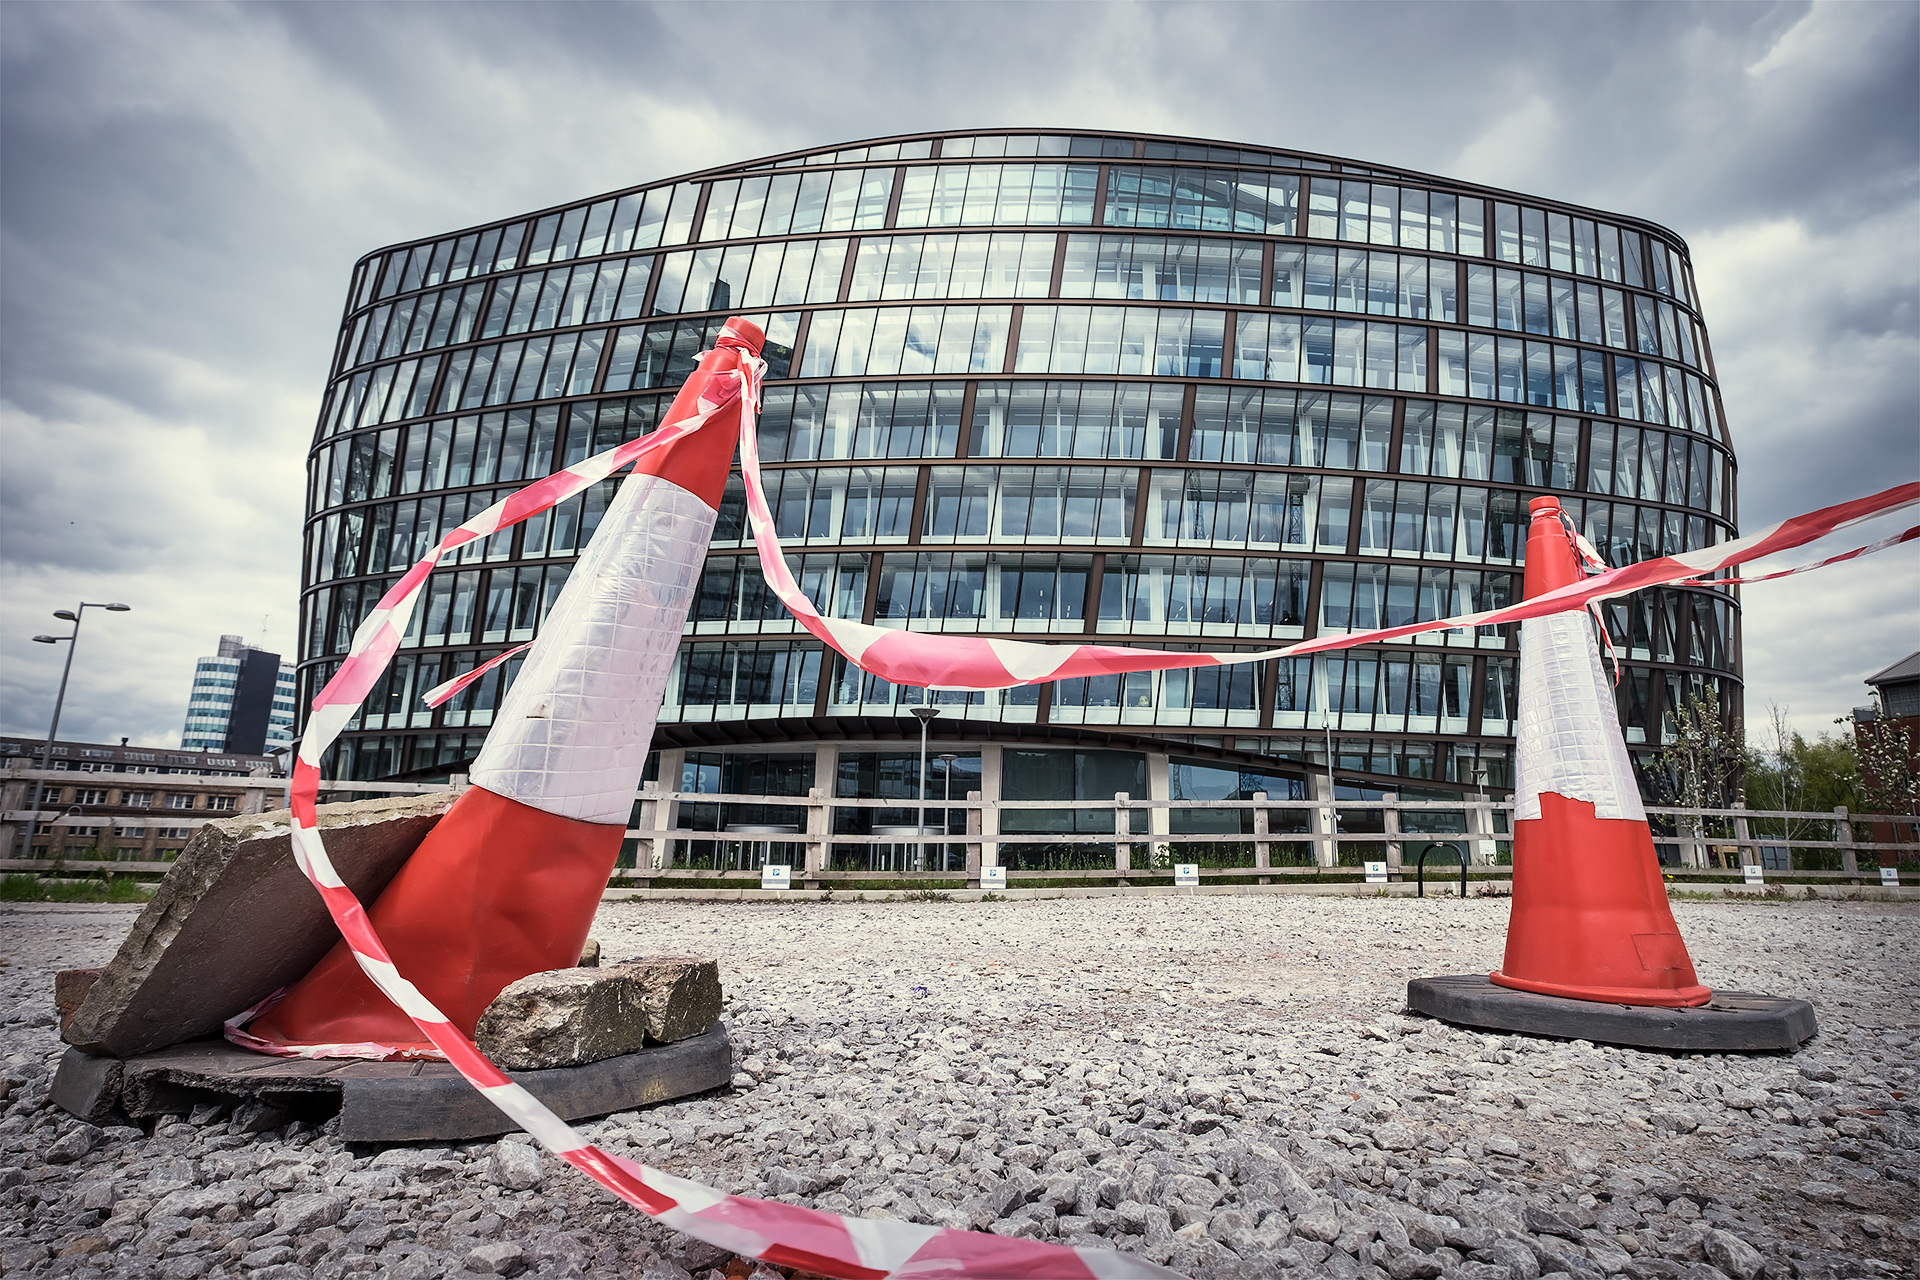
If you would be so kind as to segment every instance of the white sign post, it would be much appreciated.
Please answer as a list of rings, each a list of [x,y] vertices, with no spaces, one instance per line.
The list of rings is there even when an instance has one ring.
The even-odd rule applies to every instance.
[[[1364,863],[1366,882],[1370,884],[1386,884],[1388,880],[1388,864],[1383,861],[1369,861]]]
[[[1006,868],[1002,866],[981,867],[980,876],[980,885],[983,890],[1004,890],[1007,886],[1007,879]]]
[[[1174,870],[1176,887],[1198,887],[1200,882],[1199,869],[1198,864],[1175,864]]]
[[[785,890],[791,888],[791,869],[789,865],[765,864],[762,869],[761,889],[766,890]]]
[[[1884,867],[1879,868],[1882,887],[1899,887],[1900,883],[1898,868],[1893,867]]]
[[[1759,885],[1764,884],[1764,868],[1759,865],[1743,865],[1743,871],[1746,885]]]

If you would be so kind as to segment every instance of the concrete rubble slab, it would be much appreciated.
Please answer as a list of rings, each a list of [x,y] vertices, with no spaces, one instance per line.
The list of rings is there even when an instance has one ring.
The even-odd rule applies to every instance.
[[[52,1100],[82,1118],[100,1120],[115,1110],[135,1119],[186,1113],[207,1102],[230,1106],[258,1103],[307,1117],[338,1110],[343,1142],[455,1141],[492,1136],[515,1130],[514,1125],[446,1063],[276,1058],[244,1050],[221,1040],[201,1040],[123,1059],[95,1057],[71,1048],[61,1062],[52,1087]],[[726,1026],[717,1023],[700,1036],[579,1066],[509,1073],[564,1119],[577,1120],[645,1106],[725,1086],[732,1076],[732,1048]]]
[[[211,821],[195,834],[140,915],[114,958],[86,993],[62,1038],[90,1055],[126,1057],[217,1034],[225,1020],[306,974],[340,937],[317,894],[302,876],[291,854],[289,810]],[[372,902],[455,800],[453,792],[319,806],[319,819],[330,857],[347,885],[365,902]]]

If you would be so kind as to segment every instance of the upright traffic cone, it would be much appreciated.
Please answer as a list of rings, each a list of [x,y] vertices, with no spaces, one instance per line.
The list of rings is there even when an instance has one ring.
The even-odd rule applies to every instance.
[[[1668,1051],[1707,1052],[1790,1052],[1818,1031],[1814,1011],[1806,1000],[1709,989],[1700,983],[1671,913],[1649,828],[1591,626],[1581,610],[1571,610],[1522,622],[1513,845],[1513,892],[1504,962],[1496,972],[1412,979],[1407,986],[1409,1010],[1471,1028],[1519,1032]],[[1524,580],[1528,599],[1575,582],[1582,572],[1556,499],[1533,499]]]
[[[1700,984],[1671,912],[1650,831],[1590,623],[1583,611],[1570,611],[1522,622],[1516,756],[1512,905],[1504,964],[1489,977],[1503,987],[1577,999],[1670,1008],[1705,1004],[1713,992]],[[1533,499],[1525,568],[1525,594],[1528,599],[1580,580],[1581,570],[1556,498]]]
[[[641,457],[610,506],[544,623],[470,773],[472,783],[373,904],[369,915],[399,971],[470,1038],[482,1013],[504,987],[521,976],[576,965],[622,841],[678,643],[701,572],[740,428],[737,396],[691,435]],[[372,985],[343,941],[248,1029],[246,1035],[304,1056],[421,1056],[436,1053],[411,1019]],[[764,337],[756,326],[736,318],[677,395],[665,423],[693,416],[710,381],[717,402],[734,391],[743,348],[757,356]]]

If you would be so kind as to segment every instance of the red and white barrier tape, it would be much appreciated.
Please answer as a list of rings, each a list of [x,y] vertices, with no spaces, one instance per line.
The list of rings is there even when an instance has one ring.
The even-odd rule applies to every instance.
[[[507,650],[470,670],[431,688],[421,695],[423,703],[430,708],[436,708],[452,698],[490,671],[529,649],[533,642],[528,641]]]
[[[799,588],[787,566],[761,480],[753,418],[758,396],[751,393],[741,419],[740,457],[749,518],[764,577],[774,592],[804,628],[862,669],[896,684],[937,689],[986,690],[1083,677],[1243,663],[1336,650],[1433,631],[1504,624],[1583,607],[1651,586],[1694,581],[1723,568],[1794,548],[1875,516],[1920,502],[1920,484],[1909,484],[1784,521],[1754,535],[1701,550],[1609,570],[1584,536],[1575,542],[1588,566],[1602,570],[1581,582],[1501,609],[1368,631],[1326,636],[1275,649],[1194,653],[1099,645],[1053,644],[954,636],[888,628],[822,616]],[[1822,563],[1857,557],[1905,541],[1905,537],[1883,541]],[[1814,564],[1766,578],[1822,567]]]
[[[1811,563],[1749,577],[1737,577],[1714,580],[1710,585],[1751,585],[1808,572],[1860,558],[1920,538],[1920,526],[1915,526],[1867,545]]]
[[[1563,509],[1559,513],[1559,519],[1582,564],[1584,573],[1589,576],[1606,572],[1610,567]],[[1599,601],[1589,603],[1587,607],[1602,649],[1604,667],[1610,667],[1613,675],[1613,685],[1617,688],[1623,672],[1610,632],[1606,625]]]
[[[251,1007],[226,1020],[223,1026],[223,1037],[231,1043],[266,1055],[287,1058],[353,1058],[377,1061],[403,1059],[423,1059],[439,1060],[441,1055],[430,1051],[409,1052],[396,1050],[393,1046],[370,1041],[305,1044],[295,1049],[265,1039],[246,1030],[247,1026],[278,1004],[291,988],[282,986]]]
[[[703,401],[697,414],[574,465],[521,489],[448,533],[386,593],[357,630],[342,666],[315,698],[290,785],[293,851],[362,968],[481,1094],[549,1150],[630,1204],[675,1228],[734,1253],[846,1280],[880,1280],[896,1274],[920,1277],[1083,1277],[1094,1280],[1173,1276],[1172,1272],[1130,1255],[876,1219],[858,1219],[720,1192],[600,1150],[503,1073],[396,969],[357,897],[342,882],[326,853],[315,815],[322,759],[390,663],[428,575],[446,552],[527,519],[705,424],[721,405]],[[743,349],[741,460],[756,547],[769,585],[806,629],[857,665],[894,683],[953,689],[989,689],[1085,676],[1216,665],[1339,649],[1428,631],[1504,623],[1551,614],[1652,585],[1691,580],[1720,568],[1797,546],[1884,511],[1920,503],[1920,483],[1825,509],[1719,547],[1624,567],[1505,609],[1316,640],[1280,649],[1241,653],[1175,653],[1098,645],[1049,645],[897,631],[822,616],[800,590],[786,565],[761,482],[755,426],[763,364]],[[484,667],[431,691],[442,702],[484,672]],[[1820,563],[1850,559],[1920,534],[1918,530]]]
[[[442,555],[468,542],[510,527],[599,481],[642,455],[700,428],[720,406],[702,401],[699,414],[567,468],[516,493],[450,532],[388,592],[358,629],[340,669],[316,697],[291,782],[292,842],[297,865],[317,890],[363,972],[406,1013],[455,1068],[487,1099],[546,1148],[625,1201],[676,1229],[741,1255],[845,1280],[878,1280],[901,1273],[921,1277],[1065,1277],[1080,1280],[1156,1280],[1177,1274],[1131,1255],[939,1228],[889,1219],[851,1218],[776,1202],[726,1194],[600,1150],[502,1072],[396,969],[359,900],[343,883],[326,854],[316,815],[320,760],[368,694],[395,652],[426,577]]]
[[[1594,574],[1606,572],[1610,567],[1566,512],[1562,509],[1560,513],[1560,520],[1579,556],[1587,573]]]

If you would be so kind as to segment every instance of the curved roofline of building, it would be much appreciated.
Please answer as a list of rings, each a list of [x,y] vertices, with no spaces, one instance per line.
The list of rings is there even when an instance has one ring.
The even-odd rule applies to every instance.
[[[812,146],[624,186],[501,217],[385,244],[354,259],[350,273],[378,256],[400,249],[523,221],[595,201],[666,186],[753,174],[782,161],[821,153],[908,141],[970,137],[1047,135],[1088,136],[1235,148],[1285,155],[1331,166],[1346,166],[1459,193],[1550,205],[1559,210],[1636,226],[1667,238],[1691,261],[1690,246],[1684,237],[1664,224],[1646,218],[1420,171],[1323,153],[1187,135],[1171,135],[1112,129],[1057,129],[1034,126],[1002,127],[905,132]],[[814,165],[807,169],[866,168],[876,163],[864,160]],[[1045,157],[1109,163],[1130,157]],[[1188,160],[1171,163],[1247,167],[1239,163]],[[1138,228],[1114,228],[1121,232],[1150,233]],[[930,159],[894,163],[941,163]],[[1263,167],[1294,171],[1290,165]],[[1017,162],[1031,157],[1010,157]]]

